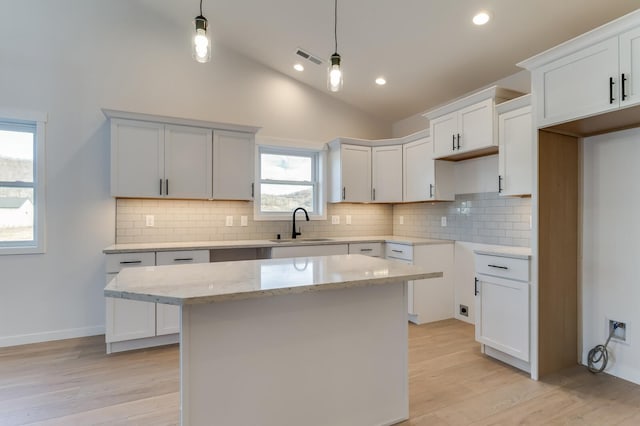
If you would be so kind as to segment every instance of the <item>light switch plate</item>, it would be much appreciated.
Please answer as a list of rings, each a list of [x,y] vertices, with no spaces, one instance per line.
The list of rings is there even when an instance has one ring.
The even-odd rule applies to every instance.
[[[351,225],[352,223],[352,217],[351,215],[347,215],[346,214],[345,219],[347,225]]]
[[[145,218],[145,223],[147,227],[154,227],[154,215],[146,215]]]
[[[404,218],[403,216],[399,216],[399,224],[402,225],[404,224]]]
[[[335,225],[340,224],[340,216],[338,215],[332,215],[331,218],[332,224]]]
[[[446,227],[447,225],[447,218],[446,216],[442,216],[441,219],[441,227]]]
[[[233,225],[233,216],[226,216],[226,220],[225,225],[228,227],[232,227]]]
[[[248,217],[246,216],[241,216],[240,219],[240,225],[244,227],[248,226]]]

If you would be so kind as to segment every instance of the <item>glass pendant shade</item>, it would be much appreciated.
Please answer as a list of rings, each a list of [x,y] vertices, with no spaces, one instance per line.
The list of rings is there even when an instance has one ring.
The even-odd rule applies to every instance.
[[[330,59],[330,64],[328,70],[327,85],[328,89],[332,92],[337,92],[341,90],[343,85],[343,74],[341,68],[341,59],[339,53],[334,53]]]
[[[211,39],[208,31],[208,24],[207,20],[204,16],[200,15],[195,18],[194,23],[193,44],[192,55],[195,60],[200,63],[205,63],[210,61],[211,57]]]

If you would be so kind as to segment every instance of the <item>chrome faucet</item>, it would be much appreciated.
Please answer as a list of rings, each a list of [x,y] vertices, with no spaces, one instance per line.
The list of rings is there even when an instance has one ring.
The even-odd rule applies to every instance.
[[[301,232],[297,232],[296,229],[296,214],[298,210],[302,210],[303,211],[305,215],[306,221],[309,221],[309,217],[307,212],[304,208],[300,207],[297,207],[293,212],[293,222],[292,239],[296,239],[297,236],[301,235]]]

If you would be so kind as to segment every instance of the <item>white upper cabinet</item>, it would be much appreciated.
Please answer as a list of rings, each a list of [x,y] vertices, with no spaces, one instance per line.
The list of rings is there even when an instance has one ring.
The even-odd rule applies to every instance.
[[[497,152],[496,117],[495,108],[496,104],[519,95],[519,93],[494,86],[424,114],[430,121],[430,131],[433,139],[435,159],[445,158],[451,160],[459,160]]]
[[[254,193],[254,160],[255,154],[254,135],[249,133],[243,133],[227,131],[215,131],[213,147],[213,169],[214,173],[213,184],[213,198],[229,200],[252,200]]]
[[[111,195],[122,197],[159,197],[163,195],[164,175],[164,125],[155,123],[133,121],[129,120],[111,119]]]
[[[370,202],[372,197],[371,176],[371,147],[342,144],[337,152],[338,158],[334,155],[332,160],[337,159],[337,163],[332,163],[332,175],[337,178],[334,184],[331,200],[333,202],[343,201],[346,202]]]
[[[198,199],[211,198],[212,184],[212,131],[208,129],[183,126],[166,125],[165,130],[165,143],[164,147],[165,169],[165,175],[164,196],[172,198],[193,198]]]
[[[258,128],[167,117],[160,117],[143,114],[109,110],[102,110],[111,121],[111,194],[115,197],[206,199],[216,198],[220,199],[249,200],[253,199],[254,149],[254,135]],[[226,127],[232,130],[219,130]]]
[[[433,160],[433,155],[432,139],[428,136],[403,145],[404,155],[403,181],[404,194],[404,202],[431,201],[451,201],[455,199],[454,188],[455,183],[453,169],[454,163],[446,161]]]
[[[403,202],[403,194],[402,190],[403,184],[403,150],[402,145],[393,145],[389,146],[375,147],[372,150],[372,201],[377,202]]]
[[[499,151],[498,161],[499,165],[499,194],[505,196],[526,195],[531,194],[532,186],[532,142],[533,138],[532,109],[530,105],[530,94],[497,106],[498,115]]]
[[[523,62],[518,65],[531,71],[533,91],[535,95],[537,127],[545,127],[593,116],[638,104],[640,103],[640,28],[640,9],[573,39]]]

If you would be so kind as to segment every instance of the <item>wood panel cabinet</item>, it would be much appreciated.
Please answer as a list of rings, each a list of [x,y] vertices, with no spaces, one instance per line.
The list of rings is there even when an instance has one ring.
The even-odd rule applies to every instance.
[[[518,196],[531,194],[532,187],[533,143],[532,109],[530,105],[530,95],[529,95],[506,102],[496,107],[498,114],[499,153],[498,160],[499,164],[498,187],[499,194],[505,196]]]
[[[404,202],[433,201],[451,201],[455,199],[454,189],[455,185],[454,174],[454,163],[440,160],[433,160],[432,138],[426,137],[403,145],[403,187],[404,191],[403,198]]]

